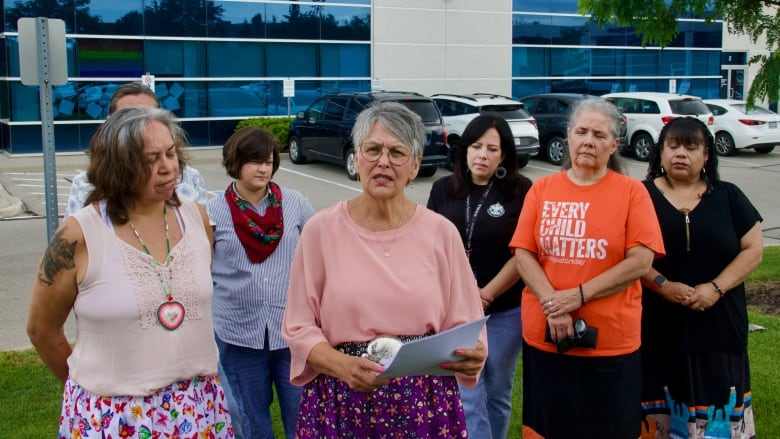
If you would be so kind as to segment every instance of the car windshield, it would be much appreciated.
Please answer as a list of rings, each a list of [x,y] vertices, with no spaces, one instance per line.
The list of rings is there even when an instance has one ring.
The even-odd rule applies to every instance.
[[[711,112],[707,106],[699,99],[684,99],[680,100],[671,100],[669,103],[673,113],[684,115],[696,115],[707,114]]]
[[[755,106],[748,111],[745,104],[736,104],[732,107],[745,114],[752,115],[776,115],[775,113],[765,108],[761,107]]]
[[[441,123],[440,115],[433,101],[419,100],[400,100],[399,102],[420,116],[424,124],[425,123]]]
[[[490,113],[491,114],[495,114],[500,116],[507,120],[530,119],[531,115],[525,110],[524,110],[522,105],[518,104],[519,105],[488,105],[480,108],[480,112],[484,114]]]

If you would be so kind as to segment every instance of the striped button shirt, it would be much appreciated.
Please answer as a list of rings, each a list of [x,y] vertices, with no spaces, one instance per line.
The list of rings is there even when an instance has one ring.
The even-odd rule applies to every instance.
[[[210,200],[207,206],[211,220],[215,223],[212,274],[214,285],[213,303],[212,307],[215,331],[220,339],[230,344],[262,350],[266,345],[266,334],[268,338],[268,347],[272,350],[288,347],[281,335],[281,323],[286,301],[291,262],[304,224],[315,212],[308,200],[295,190],[281,187],[284,232],[277,249],[262,263],[251,263],[235,232],[229,206],[223,193]],[[268,199],[266,195],[253,209],[263,215],[268,205]]]

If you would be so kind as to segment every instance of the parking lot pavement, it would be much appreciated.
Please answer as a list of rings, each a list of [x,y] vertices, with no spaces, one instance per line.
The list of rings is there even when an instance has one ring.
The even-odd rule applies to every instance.
[[[0,305],[0,350],[30,348],[24,328],[31,286],[40,257],[46,245],[46,218],[37,216],[46,211],[43,207],[42,159],[38,157],[12,158],[0,155],[0,181],[14,195],[22,199],[30,212],[17,219],[0,221]],[[780,152],[776,151],[767,155],[759,155],[746,151],[732,157],[720,157],[721,179],[737,184],[757,207],[764,219],[762,226],[765,245],[780,245],[780,205],[777,194],[780,183]],[[356,196],[360,191],[360,184],[348,179],[342,167],[318,163],[295,165],[288,160],[287,154],[282,154],[282,165],[273,179],[279,184],[297,190],[307,197],[317,210]],[[221,165],[221,149],[194,151],[191,164],[201,172],[212,195],[221,193],[230,181]],[[86,156],[73,156],[57,157],[59,203],[65,202],[69,186],[68,179],[87,166]],[[432,182],[450,172],[440,168],[434,178],[419,178],[407,191],[408,197],[425,206]],[[540,160],[532,160],[521,172],[533,180],[558,171],[558,168]],[[639,179],[644,178],[646,164],[630,159],[624,159],[628,174]],[[71,318],[64,328],[69,337],[75,337],[75,327]]]

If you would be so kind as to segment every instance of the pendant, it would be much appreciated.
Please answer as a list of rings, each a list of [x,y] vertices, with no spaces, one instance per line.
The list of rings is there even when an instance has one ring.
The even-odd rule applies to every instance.
[[[161,304],[157,310],[157,319],[162,326],[168,330],[175,330],[183,323],[185,312],[184,306],[180,302],[171,300]]]
[[[390,255],[389,251],[387,250],[385,250],[383,254],[385,258],[386,257],[389,257]]]

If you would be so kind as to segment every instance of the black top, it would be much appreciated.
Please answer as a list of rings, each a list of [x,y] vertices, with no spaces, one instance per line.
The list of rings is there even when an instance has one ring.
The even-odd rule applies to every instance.
[[[475,219],[471,239],[470,263],[480,289],[496,276],[513,254],[509,247],[510,242],[515,230],[524,199],[531,186],[531,181],[525,177],[518,180],[519,185],[516,197],[506,197],[498,186],[494,184],[481,206]],[[466,223],[466,198],[452,199],[446,194],[449,176],[438,180],[432,186],[427,205],[428,208],[443,215],[453,223],[460,233],[465,247],[467,242]],[[524,283],[520,280],[503,294],[494,300],[491,306],[486,310],[486,314],[502,311],[520,306],[520,299]],[[481,186],[471,183],[470,188],[470,207],[469,218],[471,218],[488,186]]]
[[[691,287],[714,280],[740,251],[740,239],[758,222],[763,221],[759,213],[739,188],[733,184],[725,182],[715,183],[712,193],[702,197],[699,203],[689,214],[690,250],[687,250],[685,215],[670,203],[650,179],[644,182],[652,199],[662,231],[666,256],[655,261],[652,266],[670,281],[683,282]],[[747,313],[744,282],[725,292],[725,296],[704,312],[693,311],[678,304],[672,304],[650,289],[643,288],[642,344],[650,348],[678,349],[685,352],[745,352],[747,345]]]

